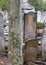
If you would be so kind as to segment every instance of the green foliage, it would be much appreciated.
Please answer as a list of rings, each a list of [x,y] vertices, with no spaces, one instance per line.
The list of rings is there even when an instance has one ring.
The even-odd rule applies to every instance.
[[[41,22],[37,22],[37,26],[43,26],[43,23]]]
[[[28,0],[29,4],[33,5],[34,7],[35,5],[35,9],[37,9],[36,5],[37,7],[37,0]]]
[[[5,5],[6,9],[8,5],[8,0],[0,0],[0,9],[2,9]]]
[[[44,3],[44,7],[43,8],[45,12],[46,10],[46,0]]]
[[[46,0],[44,3],[43,0],[28,0],[29,3],[34,6],[36,11],[38,10],[42,11],[46,11]]]
[[[37,7],[36,5],[37,9],[38,10],[43,11],[43,4],[42,0],[38,0],[40,1],[37,1]]]

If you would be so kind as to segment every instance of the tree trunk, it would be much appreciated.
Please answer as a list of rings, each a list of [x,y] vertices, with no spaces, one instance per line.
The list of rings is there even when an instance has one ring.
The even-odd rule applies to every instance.
[[[9,12],[12,20],[11,19],[12,23],[12,28],[10,28],[10,41],[9,45],[10,43],[9,48],[9,56],[11,63],[10,61],[10,65],[23,65],[22,50],[22,45],[21,47],[22,43],[21,36],[22,38],[20,31],[21,30],[20,27],[20,0],[10,0],[9,7],[10,7],[9,11],[10,10]]]

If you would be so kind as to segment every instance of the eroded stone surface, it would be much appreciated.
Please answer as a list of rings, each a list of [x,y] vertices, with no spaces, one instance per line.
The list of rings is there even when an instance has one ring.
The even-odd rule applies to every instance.
[[[22,65],[23,63],[22,59],[23,61],[21,53],[22,49],[21,51],[21,46],[20,33],[20,15],[19,17],[20,13],[19,15],[20,9],[20,0],[10,0],[10,16],[11,14],[13,25],[12,23],[12,28],[10,28],[11,32],[10,30],[10,48],[9,53],[10,51],[9,56],[11,61],[10,64],[13,65]]]

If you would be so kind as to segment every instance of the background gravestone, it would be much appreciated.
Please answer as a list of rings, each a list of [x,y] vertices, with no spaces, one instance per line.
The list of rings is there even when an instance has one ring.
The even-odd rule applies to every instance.
[[[26,41],[31,40],[36,38],[36,19],[37,21],[36,13],[31,13],[33,12],[26,14],[24,16],[24,41]]]
[[[3,43],[3,16],[0,12],[0,45],[4,44]]]
[[[30,40],[26,42],[25,43],[25,51],[24,58],[24,62],[32,61],[36,61],[37,59],[37,54],[38,48],[37,50],[38,46],[38,41],[36,40]]]

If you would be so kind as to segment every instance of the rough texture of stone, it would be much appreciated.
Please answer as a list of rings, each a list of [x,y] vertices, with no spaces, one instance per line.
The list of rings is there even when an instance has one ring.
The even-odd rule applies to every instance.
[[[10,15],[12,19],[12,28],[10,28],[10,39],[9,52],[10,64],[13,65],[23,65],[23,61],[21,51],[22,51],[21,47],[21,43],[20,36],[21,38],[20,33],[20,0],[10,0]]]

